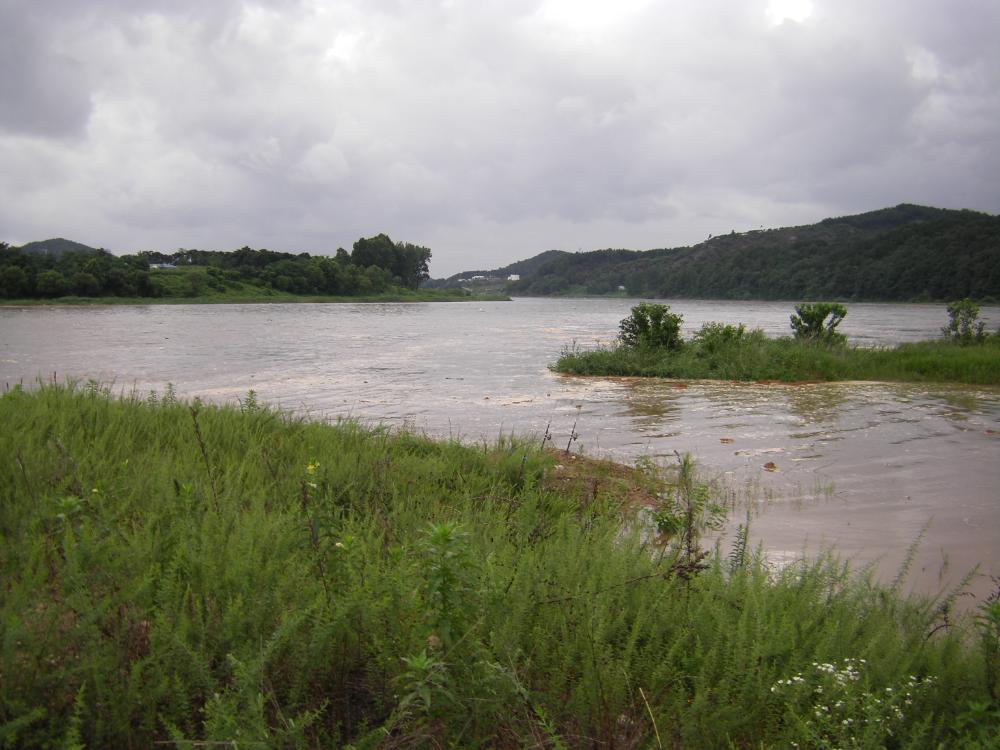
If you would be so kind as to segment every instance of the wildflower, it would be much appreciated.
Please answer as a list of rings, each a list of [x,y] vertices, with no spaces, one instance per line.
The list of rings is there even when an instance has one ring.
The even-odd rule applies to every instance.
[[[317,470],[320,465],[318,462],[310,461],[306,467],[306,473],[310,475],[315,475]]]

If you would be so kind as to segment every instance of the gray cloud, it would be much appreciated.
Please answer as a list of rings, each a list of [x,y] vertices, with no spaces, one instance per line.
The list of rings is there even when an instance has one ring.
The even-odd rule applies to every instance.
[[[989,31],[1000,27],[998,5],[987,1],[862,3],[855,0],[815,0],[811,16],[772,24],[767,0],[742,3],[562,0],[404,2],[400,1],[143,2],[108,0],[19,3],[0,0],[5,75],[0,81],[0,236],[14,242],[59,235],[117,249],[254,246],[323,252],[380,231],[434,248],[434,274],[505,263],[552,247],[590,249],[607,246],[655,247],[696,242],[710,232],[793,223],[908,201],[999,211],[1000,55]]]

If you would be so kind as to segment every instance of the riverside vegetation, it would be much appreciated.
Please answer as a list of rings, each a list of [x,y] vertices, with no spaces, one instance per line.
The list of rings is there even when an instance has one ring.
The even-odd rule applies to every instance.
[[[583,352],[575,347],[564,350],[551,369],[568,375],[645,376],[671,378],[801,382],[808,381],[863,380],[944,382],[975,384],[1000,384],[1000,333],[986,334],[977,305],[968,299],[948,304],[949,324],[943,328],[940,340],[871,348],[846,345],[846,337],[835,329],[847,314],[847,309],[839,303],[807,303],[799,306],[791,317],[792,337],[769,338],[759,329],[749,330],[743,325],[707,323],[688,340],[681,339],[681,316],[670,312],[668,306],[641,302],[621,324],[616,345]]]
[[[684,456],[669,473],[647,462],[632,471],[509,438],[477,447],[342,423],[313,423],[260,407],[252,391],[237,407],[178,402],[173,392],[116,397],[95,382],[83,387],[40,385],[31,392],[16,388],[0,397],[0,747],[165,747],[298,748],[354,747],[995,748],[1000,727],[1000,607],[996,595],[962,616],[952,609],[960,589],[934,599],[903,596],[906,567],[885,587],[828,556],[775,568],[747,547],[745,526],[730,547],[704,550],[701,532],[718,520],[727,499],[699,480]],[[642,497],[652,510],[638,512],[629,497]]]
[[[224,302],[429,301],[461,300],[471,296],[460,289],[426,290],[417,288],[427,276],[431,250],[409,243],[393,242],[385,233],[356,241],[352,253],[340,248],[333,257],[275,252],[245,247],[232,252],[181,250],[171,254],[148,252],[119,256],[60,238],[13,248],[0,242],[0,302],[27,304],[107,304],[165,302]]]

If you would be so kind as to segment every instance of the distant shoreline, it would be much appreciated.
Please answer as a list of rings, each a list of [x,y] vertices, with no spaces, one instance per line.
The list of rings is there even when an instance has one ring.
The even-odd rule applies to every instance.
[[[466,302],[511,301],[508,295],[489,295],[459,296],[452,294],[415,292],[403,294],[398,293],[377,295],[350,296],[300,295],[263,295],[203,297],[94,297],[65,297],[46,299],[22,299],[0,300],[0,307],[74,306],[107,306],[112,305],[135,306],[149,305],[226,304],[329,303],[394,303],[417,302]]]

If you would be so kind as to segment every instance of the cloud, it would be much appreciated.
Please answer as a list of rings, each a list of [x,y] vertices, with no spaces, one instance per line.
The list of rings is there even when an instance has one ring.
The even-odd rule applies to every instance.
[[[1000,56],[988,30],[1000,27],[996,3],[964,0],[946,7],[930,2],[830,0],[779,7],[772,2],[654,2],[413,0],[224,2],[103,0],[25,4],[0,0],[0,40],[10,74],[0,79],[0,233],[13,242],[59,235],[117,249],[256,246],[327,253],[377,231],[434,248],[434,275],[510,262],[549,248],[650,247],[692,243],[715,231],[795,223],[908,201],[998,211]]]

